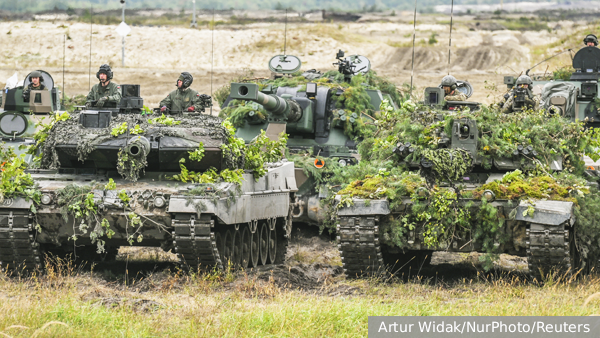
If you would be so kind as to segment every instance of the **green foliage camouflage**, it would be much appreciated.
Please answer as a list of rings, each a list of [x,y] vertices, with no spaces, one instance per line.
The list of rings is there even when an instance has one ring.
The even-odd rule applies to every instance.
[[[500,114],[498,110],[485,106],[478,111],[454,111],[441,114],[426,107],[417,108],[408,100],[401,108],[395,111],[386,105],[377,124],[378,128],[371,138],[366,139],[359,147],[362,158],[368,160],[382,160],[393,156],[392,150],[399,142],[411,144],[414,152],[407,156],[406,161],[419,161],[426,149],[437,149],[439,141],[443,138],[442,131],[448,138],[451,134],[451,128],[454,120],[463,117],[475,120],[480,134],[477,152],[477,156],[481,159],[483,168],[489,170],[492,166],[494,158],[511,158],[513,153],[519,146],[526,147],[530,146],[538,154],[535,159],[521,158],[522,164],[529,160],[539,164],[547,169],[557,157],[562,158],[566,171],[580,175],[585,168],[581,157],[586,154],[595,160],[600,158],[596,150],[600,145],[600,130],[592,128],[586,128],[583,122],[571,122],[559,116],[547,114],[542,110],[538,111],[527,110],[510,114]]]
[[[65,222],[72,221],[73,235],[69,238],[75,242],[79,239],[78,238],[85,235],[89,235],[92,244],[97,244],[97,252],[103,254],[105,242],[102,238],[105,234],[109,240],[115,233],[110,227],[109,222],[99,214],[93,191],[95,190],[114,189],[114,183],[112,180],[106,185],[92,181],[91,184],[82,186],[75,184],[71,184],[56,192],[57,200],[57,205],[61,208],[60,211]]]
[[[185,159],[180,160],[181,173],[173,176],[173,179],[184,182],[201,183],[214,183],[220,181],[242,184],[244,170],[251,171],[255,179],[257,180],[266,174],[265,163],[272,162],[276,162],[282,159],[285,153],[285,149],[287,144],[287,135],[282,133],[277,140],[273,141],[269,139],[263,130],[253,141],[246,145],[243,139],[235,137],[235,129],[231,123],[227,120],[222,123],[228,133],[227,142],[222,145],[221,148],[225,157],[232,160],[237,169],[224,169],[218,173],[213,167],[203,173],[198,173],[188,170],[185,166]],[[202,158],[204,151],[201,144],[198,149],[189,153],[190,160],[198,160]]]
[[[452,237],[469,233],[481,246],[481,250],[488,253],[486,267],[490,267],[498,249],[509,240],[505,230],[506,220],[499,211],[482,197],[485,190],[491,190],[498,199],[512,201],[508,204],[516,207],[520,201],[534,202],[543,199],[575,202],[577,215],[576,236],[581,254],[597,260],[600,254],[599,224],[593,216],[600,200],[583,175],[585,170],[583,154],[598,160],[598,130],[585,127],[582,122],[572,122],[561,117],[547,114],[543,111],[524,111],[511,114],[501,114],[495,109],[485,106],[479,111],[465,111],[441,112],[406,101],[396,111],[385,101],[376,122],[377,129],[370,133],[359,146],[361,161],[358,165],[341,169],[333,167],[322,171],[316,182],[336,191],[337,207],[352,205],[352,198],[369,199],[388,199],[393,212],[382,225],[382,243],[402,248],[406,243],[406,233],[418,227],[422,229],[424,243],[431,249],[443,249],[450,245]],[[441,139],[451,136],[451,128],[455,119],[468,118],[476,121],[479,132],[477,153],[482,170],[491,170],[493,158],[510,157],[518,146],[531,147],[537,152],[537,156],[523,157],[522,169],[506,173],[502,179],[469,190],[461,183],[463,175],[468,174],[475,164],[468,152],[458,149],[437,149]],[[434,163],[433,177],[429,177],[417,167],[423,157]],[[403,159],[392,151],[400,143],[409,144],[413,151]],[[557,173],[551,173],[550,164],[556,158],[563,159],[564,171]],[[336,222],[331,209],[325,226],[331,229]],[[330,196],[326,202],[336,204]]]
[[[344,75],[336,71],[330,71],[324,74],[310,72],[306,73],[299,72],[275,79],[238,78],[237,82],[248,82],[258,84],[260,91],[270,86],[274,92],[279,87],[299,87],[300,92],[305,91],[307,82],[313,82],[321,86],[327,86],[331,88],[337,88],[343,91],[342,95],[332,97],[336,104],[336,109],[332,123],[337,126],[342,126],[346,135],[352,138],[365,136],[369,128],[373,129],[371,123],[376,107],[371,106],[370,99],[367,93],[366,89],[377,89],[390,95],[394,102],[399,106],[408,96],[405,91],[398,88],[388,80],[377,75],[375,71],[371,70],[367,73],[353,76],[350,83],[344,82]],[[267,114],[261,106],[253,102],[233,100],[221,110],[219,117],[228,119],[234,127],[238,128],[244,125],[246,117],[251,116],[258,121],[265,121]],[[224,93],[229,90],[229,86],[225,86],[220,90]],[[221,105],[227,96],[223,95]]]
[[[41,195],[34,182],[30,174],[25,172],[27,168],[27,163],[24,155],[17,156],[12,147],[8,147],[3,142],[0,146],[0,158],[2,162],[0,164],[0,204],[6,199],[20,197],[31,200],[35,203],[39,203]],[[35,206],[32,206],[32,211],[35,211]]]

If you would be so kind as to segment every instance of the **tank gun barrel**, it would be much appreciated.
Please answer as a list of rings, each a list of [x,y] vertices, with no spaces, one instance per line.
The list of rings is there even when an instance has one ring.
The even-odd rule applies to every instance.
[[[242,100],[255,102],[263,106],[263,107],[269,114],[271,119],[292,122],[298,121],[302,116],[303,110],[298,103],[293,100],[273,95],[268,95],[260,92],[257,84],[247,83],[232,83],[230,95],[232,99]]]

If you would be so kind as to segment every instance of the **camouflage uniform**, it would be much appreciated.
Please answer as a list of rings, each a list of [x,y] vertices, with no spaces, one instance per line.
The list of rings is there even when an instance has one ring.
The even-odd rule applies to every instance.
[[[193,106],[195,111],[203,111],[205,107],[202,101],[198,92],[190,88],[186,88],[184,89],[177,89],[173,91],[164,99],[160,102],[159,106],[161,107],[166,106],[171,112],[176,113],[186,111],[188,107]]]
[[[512,113],[513,111],[514,93],[514,89],[507,94],[509,94],[508,98],[502,107],[501,112],[504,113]],[[539,108],[539,99],[537,96],[530,93],[530,96],[526,97],[525,100],[526,108],[528,108],[536,110]]]
[[[454,91],[444,97],[444,100],[449,101],[467,101],[467,96],[463,93],[459,91],[455,90]]]
[[[27,102],[28,102],[30,98],[30,94],[31,90],[42,90],[46,89],[45,85],[41,83],[36,87],[33,86],[33,83],[30,83],[27,87],[23,92],[22,96],[24,101]]]
[[[118,104],[121,99],[121,90],[120,86],[115,83],[111,81],[108,85],[104,87],[100,84],[95,84],[92,88],[87,96],[86,103],[90,103],[93,101],[98,101],[100,98],[107,97],[107,102],[114,102]]]

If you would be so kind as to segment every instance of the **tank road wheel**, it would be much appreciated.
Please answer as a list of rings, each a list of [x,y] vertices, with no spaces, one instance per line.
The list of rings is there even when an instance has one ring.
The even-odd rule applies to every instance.
[[[260,263],[261,265],[265,265],[267,264],[268,256],[268,248],[269,236],[268,234],[269,230],[267,225],[263,222],[260,226],[259,245],[260,259]]]
[[[251,234],[249,229],[247,225],[244,225],[241,234],[241,268],[245,269],[248,268],[250,260],[250,254],[252,242]]]
[[[233,263],[233,248],[234,244],[233,233],[229,230],[228,229],[225,233],[224,246],[223,254],[224,260],[224,267],[228,266],[230,262]]]
[[[215,241],[216,245],[219,255],[219,257],[223,263],[225,261],[224,254],[224,245],[223,238],[221,235],[221,233],[215,233]]]
[[[271,264],[275,264],[277,256],[277,236],[276,227],[274,227],[273,230],[269,230],[269,239],[268,244],[269,242],[269,249],[268,247],[269,253],[269,263]]]
[[[237,230],[233,230],[233,244],[232,259],[233,267],[236,269],[240,267],[242,254],[241,256],[242,246],[242,235],[241,231]]]
[[[251,239],[250,248],[250,264],[253,268],[258,266],[259,262],[259,250],[260,244],[259,239],[260,231],[259,233],[260,228],[257,228],[256,232],[250,234],[250,241]]]

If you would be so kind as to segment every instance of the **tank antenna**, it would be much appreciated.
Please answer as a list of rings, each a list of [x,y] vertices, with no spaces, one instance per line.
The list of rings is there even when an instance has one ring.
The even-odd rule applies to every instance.
[[[64,105],[65,89],[65,63],[66,45],[66,35],[64,35],[63,44],[63,79],[62,98],[62,105]]]
[[[210,82],[211,92],[211,98],[212,100],[213,92],[213,76],[214,46],[214,38],[215,18],[215,10],[213,6],[212,20],[211,41],[211,78]],[[210,115],[212,116],[213,106],[211,103],[210,111]]]
[[[285,57],[286,53],[287,37],[287,8],[286,8],[285,12],[285,16],[284,33],[284,50],[283,54]]]
[[[415,49],[416,29],[416,24],[417,4],[417,0],[415,0],[414,16],[413,25],[413,32],[412,51],[411,72],[410,95],[409,93],[411,99],[412,97],[413,82],[414,68]]]
[[[453,8],[454,0],[452,0],[451,7],[451,18],[450,25],[449,42],[449,46],[448,65],[448,75],[450,75],[450,70],[451,52],[451,38],[453,22]]]
[[[531,70],[536,67],[542,63],[543,63],[555,57],[567,52],[571,52],[573,50],[570,48],[566,50],[565,50],[550,57],[538,63],[526,70],[525,74],[528,75],[530,70]],[[573,58],[571,55],[571,59]]]
[[[93,22],[92,17],[93,19],[93,5],[90,5],[90,47],[89,62],[89,66],[88,85],[88,92],[91,88],[91,63],[92,45],[92,39],[93,31],[92,33]]]

